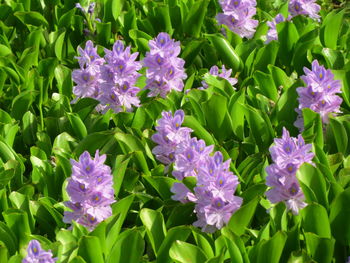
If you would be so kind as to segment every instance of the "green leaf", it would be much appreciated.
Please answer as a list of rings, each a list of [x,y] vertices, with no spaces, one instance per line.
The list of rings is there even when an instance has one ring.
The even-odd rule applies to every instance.
[[[346,130],[341,122],[334,118],[330,118],[330,126],[333,132],[333,136],[334,136],[338,152],[345,154],[349,151],[347,151],[348,141],[348,136]]]
[[[176,262],[183,263],[202,263],[206,261],[207,259],[203,251],[198,247],[188,243],[182,241],[176,240],[173,244],[170,249],[169,254],[172,259]]]
[[[316,168],[310,164],[306,163],[304,163],[298,170],[296,175],[299,181],[303,183],[301,186],[304,191],[303,186],[303,185],[307,186],[315,195],[319,204],[323,205],[324,207],[328,208],[327,191],[326,182],[322,173]],[[310,201],[312,200],[307,200]]]
[[[320,237],[316,235],[313,233],[305,233],[305,237],[307,250],[309,255],[317,262],[322,263],[327,263],[332,261],[334,249],[335,240],[333,239]]]
[[[175,179],[169,177],[159,176],[144,176],[143,178],[155,189],[163,200],[167,200],[170,199],[173,194],[172,193],[170,190],[172,186],[176,181]]]
[[[36,116],[29,111],[25,113],[22,119],[23,127],[23,139],[24,143],[28,145],[32,145],[35,143],[36,139],[37,125]]]
[[[78,255],[82,257],[86,262],[103,263],[104,263],[103,257],[102,254],[101,246],[98,238],[94,236],[83,236],[80,240],[79,242]]]
[[[11,54],[12,54],[12,52],[10,48],[2,44],[0,44],[0,57],[3,56],[7,56]]]
[[[3,211],[3,216],[6,223],[10,230],[18,237],[19,245],[20,246],[25,246],[29,240],[29,236],[31,232],[29,224],[28,216],[26,212],[22,210],[16,209],[9,209],[4,212]]]
[[[229,113],[228,115],[227,102],[227,98],[221,95],[214,93],[208,101],[203,103],[202,106],[206,119],[207,125],[209,129],[215,136],[220,142],[228,138],[232,133],[232,123]]]
[[[195,38],[198,38],[200,34],[202,25],[207,12],[207,8],[209,3],[209,0],[202,0],[198,1],[192,3],[194,4],[190,7],[189,13],[186,16],[186,20],[182,26],[184,32],[191,36]]]
[[[172,263],[171,259],[169,255],[169,251],[172,245],[176,240],[185,241],[186,241],[189,236],[191,232],[190,228],[186,226],[178,226],[170,229],[167,234],[160,247],[157,254],[157,258],[156,262],[159,263]]]
[[[278,40],[280,44],[279,55],[279,56],[285,65],[290,65],[293,54],[294,47],[299,38],[299,35],[295,25],[292,23],[288,21],[285,22],[277,23],[276,27],[278,32]]]
[[[253,77],[255,81],[256,85],[258,85],[259,90],[263,93],[262,94],[274,101],[276,102],[278,98],[278,94],[277,89],[275,85],[274,81],[271,75],[260,71],[255,71]]]
[[[74,113],[68,113],[67,111],[66,116],[67,116],[70,123],[73,131],[77,137],[81,140],[83,140],[87,135],[87,130],[84,123],[83,122],[80,118],[78,114]]]
[[[350,226],[349,222],[350,214],[350,208],[349,204],[350,200],[350,188],[347,189],[340,193],[335,199],[330,206],[330,214],[329,219],[331,226],[332,231],[332,235],[336,238],[337,242],[339,242],[345,246],[350,246]]]
[[[324,207],[318,204],[310,204],[305,208],[301,210],[302,222],[302,226],[305,232],[311,232],[321,237],[327,238],[331,238],[331,232],[327,211]]]
[[[139,231],[135,229],[129,229],[120,234],[115,244],[111,250],[109,255],[107,258],[106,263],[125,262],[130,262],[137,263],[141,261],[141,258],[144,252],[144,242],[142,237]]]
[[[217,34],[206,34],[205,36],[209,39],[217,51],[218,54],[221,59],[228,68],[232,69],[232,74],[234,74],[237,72],[242,70],[243,64],[243,63],[240,58],[237,54],[236,52],[227,40],[221,36]]]
[[[282,254],[287,237],[286,233],[279,231],[272,237],[272,238],[267,241],[262,241],[261,245],[259,246],[258,255],[258,263],[267,263],[265,262],[274,263],[279,263],[280,258]]]
[[[37,92],[32,90],[27,90],[23,92],[22,92],[13,99],[12,103],[12,107],[11,116],[17,120],[23,119],[22,118],[25,113],[26,113],[33,102],[37,94]]]
[[[253,69],[255,70],[259,70],[268,73],[268,65],[270,64],[274,65],[276,60],[279,49],[280,44],[276,41],[271,41],[270,43],[263,47],[259,49],[254,60]]]
[[[43,26],[48,27],[49,25],[47,21],[39,12],[31,11],[27,12],[19,11],[17,12],[15,12],[14,15],[15,16],[25,25],[29,24],[32,25],[36,26],[40,26],[45,25]]]
[[[157,252],[161,245],[166,235],[166,229],[162,213],[161,212],[145,208],[140,211],[140,218],[142,222],[146,229],[148,237],[149,237],[155,255],[157,255]]]
[[[248,203],[238,209],[231,217],[228,223],[228,226],[232,232],[239,236],[243,235],[248,227],[254,215],[257,205],[259,201],[259,197],[256,197]]]
[[[338,10],[334,10],[327,15],[323,21],[320,32],[320,39],[323,45],[332,49],[336,49],[337,47],[337,42],[339,38],[338,36],[339,34],[340,29],[343,23],[343,17],[345,10],[345,9],[338,12]]]
[[[214,253],[210,242],[212,241],[210,237],[206,234],[202,232],[198,229],[197,228],[192,230],[192,233],[195,239],[197,246],[202,249],[205,254],[206,254],[207,258],[211,258],[214,257]]]
[[[62,32],[56,40],[54,45],[54,49],[56,57],[60,60],[63,60],[64,56],[64,49],[65,39],[65,35],[66,31]]]
[[[206,143],[208,145],[216,144],[211,134],[199,123],[197,119],[192,116],[186,115],[183,122],[183,126],[186,127],[193,129],[193,133],[192,134],[200,139],[203,139]]]

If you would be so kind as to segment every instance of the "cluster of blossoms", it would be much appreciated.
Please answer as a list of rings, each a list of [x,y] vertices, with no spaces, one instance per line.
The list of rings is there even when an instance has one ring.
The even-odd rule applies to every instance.
[[[104,164],[106,159],[106,155],[99,156],[99,151],[96,151],[95,158],[92,160],[88,152],[86,150],[79,158],[79,162],[71,159],[72,169],[72,175],[69,179],[66,191],[70,197],[70,201],[65,202],[65,205],[73,211],[65,211],[63,221],[70,224],[73,220],[80,224],[85,226],[90,230],[94,229],[98,223],[112,215],[112,211],[110,205],[115,202],[114,195],[113,182],[110,167]]]
[[[232,71],[232,69],[226,69],[224,65],[222,66],[221,73],[219,73],[219,68],[215,65],[211,67],[209,71],[209,74],[214,76],[218,76],[225,79],[233,86],[237,83],[237,79],[231,77]],[[204,81],[201,82],[203,86],[202,89],[204,88],[208,88],[208,84]]]
[[[318,14],[321,8],[316,2],[316,0],[290,0],[289,3],[288,10],[292,17],[294,17],[298,15],[305,15],[315,20],[320,20],[320,16]]]
[[[297,121],[293,124],[297,127],[301,129],[303,128],[303,121],[302,117],[301,110],[305,108],[309,108],[314,111],[320,114],[321,118],[324,123],[329,123],[329,113],[340,113],[340,104],[342,103],[342,99],[335,93],[341,93],[341,85],[339,80],[334,80],[334,76],[330,69],[326,70],[322,65],[321,67],[316,59],[312,63],[312,70],[304,67],[304,73],[307,74],[300,77],[305,83],[307,87],[301,87],[297,88],[299,106],[296,111],[299,115]]]
[[[41,247],[40,243],[36,240],[31,240],[28,245],[27,250],[27,255],[22,261],[22,263],[53,263],[57,261],[57,258],[53,258],[52,255],[53,257],[51,250],[47,251],[43,250]]]
[[[272,188],[265,193],[271,203],[285,202],[287,209],[292,211],[294,214],[298,214],[299,210],[306,206],[304,200],[305,198],[298,181],[296,177],[296,173],[297,171],[303,163],[308,163],[312,164],[312,160],[315,155],[310,151],[312,146],[311,144],[305,144],[304,140],[300,134],[297,138],[290,137],[289,132],[283,127],[283,134],[281,139],[274,139],[274,146],[270,146],[271,157],[274,163],[265,168],[268,175],[266,179],[266,184]]]
[[[171,190],[174,194],[172,198],[181,202],[191,202],[195,203],[195,210],[198,220],[193,224],[206,232],[212,232],[223,227],[229,220],[232,215],[242,204],[242,199],[234,195],[236,189],[239,182],[237,178],[233,173],[229,171],[230,159],[224,162],[222,154],[219,152],[212,153],[214,146],[206,146],[205,141],[190,137],[191,129],[185,127],[181,127],[184,117],[184,112],[181,110],[177,110],[173,117],[171,112],[163,112],[162,117],[158,122],[157,133],[152,136],[152,140],[159,144],[153,150],[153,152],[159,160],[165,164],[174,164],[173,176],[180,181],[189,176],[194,176],[198,180],[193,193],[182,183],[175,183]]]
[[[183,79],[187,78],[184,68],[185,61],[178,57],[181,50],[179,41],[175,41],[166,33],[159,33],[157,37],[149,42],[150,51],[146,53],[146,55],[143,61],[143,66],[147,68],[146,76],[147,78],[147,84],[145,88],[150,90],[148,95],[150,97],[159,95],[164,98],[171,90],[182,91],[184,86]]]
[[[137,107],[139,106],[139,99],[136,95],[140,89],[135,86],[137,79],[141,74],[136,72],[142,68],[140,62],[135,61],[139,53],[137,52],[131,54],[129,46],[124,49],[123,43],[119,40],[114,43],[112,51],[105,49],[105,60],[107,64],[101,65],[100,94],[98,98],[102,105],[106,105],[105,109],[112,108],[116,113],[124,110],[131,111],[133,105]]]
[[[242,37],[252,38],[255,33],[256,28],[258,24],[258,21],[251,18],[256,14],[256,0],[220,0],[219,2],[224,13],[218,13],[216,17],[219,23],[226,25],[229,29]]]
[[[76,57],[79,61],[80,69],[73,70],[72,75],[73,80],[76,84],[72,92],[77,96],[73,103],[80,98],[87,97],[91,97],[97,100],[101,103],[97,109],[104,112],[111,108],[116,113],[122,111],[132,111],[132,106],[139,107],[140,101],[137,94],[140,90],[136,85],[137,80],[141,74],[137,72],[142,68],[141,62],[136,61],[139,52],[131,53],[130,46],[124,48],[122,41],[115,41],[112,51],[104,48],[105,55],[102,59],[97,53],[97,49],[91,41],[87,41],[85,49],[77,48],[80,56]],[[147,52],[142,64],[147,68],[147,84],[145,88],[150,90],[148,96],[155,96],[159,95],[164,97],[173,89],[178,91],[182,91],[184,85],[183,81],[187,76],[184,71],[185,60],[177,57],[181,51],[180,42],[176,42],[166,33],[160,33],[155,39],[149,41],[150,52]]]

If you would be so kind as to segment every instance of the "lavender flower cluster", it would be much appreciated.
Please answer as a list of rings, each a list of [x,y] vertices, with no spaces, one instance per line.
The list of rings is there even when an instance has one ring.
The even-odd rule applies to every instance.
[[[28,245],[27,250],[27,255],[22,261],[22,263],[38,263],[36,262],[45,263],[55,263],[57,260],[57,258],[53,258],[52,252],[50,250],[46,251],[42,249],[40,243],[36,240],[31,240]]]
[[[146,89],[150,90],[149,96],[151,97],[159,95],[164,98],[171,90],[182,91],[184,85],[183,80],[187,78],[184,68],[185,61],[178,57],[181,50],[179,41],[175,41],[166,33],[160,33],[154,40],[150,40],[149,43],[150,51],[146,53],[146,55],[143,61],[143,65],[147,68],[146,77],[147,75],[147,82]]]
[[[341,85],[339,80],[334,80],[334,76],[330,69],[326,70],[322,65],[321,67],[316,59],[312,63],[312,71],[304,66],[304,73],[307,74],[300,77],[305,83],[307,87],[301,87],[297,88],[298,97],[299,105],[296,111],[299,115],[297,121],[293,124],[300,129],[304,128],[303,127],[303,122],[301,109],[308,108],[320,114],[321,118],[324,123],[329,123],[329,114],[336,113],[340,113],[340,107],[342,100],[336,93],[341,93]]]
[[[158,120],[157,133],[152,136],[152,140],[158,144],[152,151],[156,156],[158,160],[167,165],[173,163],[174,167],[173,176],[180,181],[189,176],[194,176],[198,180],[193,193],[181,182],[174,184],[171,190],[174,194],[171,198],[182,202],[191,202],[195,203],[195,211],[198,220],[193,224],[206,232],[212,232],[223,227],[229,220],[232,215],[242,204],[242,198],[235,196],[234,193],[239,183],[237,178],[233,173],[229,171],[230,159],[224,162],[222,154],[219,152],[212,153],[214,146],[206,146],[205,141],[190,137],[191,129],[181,126],[184,119],[184,112],[178,109],[172,117],[171,112],[163,112],[161,120]]]
[[[91,230],[95,228],[97,224],[112,215],[112,211],[110,205],[115,202],[114,197],[113,180],[109,166],[105,165],[106,155],[99,155],[99,151],[97,149],[94,160],[92,160],[89,153],[86,150],[79,158],[79,163],[71,158],[72,170],[72,175],[69,180],[66,190],[70,197],[70,201],[65,202],[65,205],[73,211],[65,211],[63,221],[70,224],[73,220]]]
[[[231,77],[232,71],[232,69],[226,69],[224,65],[222,66],[221,73],[219,73],[219,68],[215,65],[211,67],[209,71],[209,74],[214,76],[218,76],[225,79],[233,86],[237,83],[237,79]],[[208,88],[208,84],[204,81],[200,82],[202,83],[203,87],[199,88],[202,89]]]
[[[266,192],[266,196],[271,203],[285,202],[287,209],[292,211],[293,214],[298,214],[299,210],[306,206],[304,200],[305,198],[298,181],[295,175],[297,171],[303,163],[308,163],[312,164],[312,160],[314,156],[314,153],[310,152],[312,145],[310,144],[305,144],[304,140],[301,135],[296,138],[291,137],[287,129],[283,128],[282,139],[274,139],[274,144],[276,145],[270,147],[271,157],[274,163],[265,168],[268,175],[266,178],[266,183],[271,189]]]
[[[178,57],[181,50],[179,41],[175,42],[167,33],[160,33],[155,39],[149,41],[150,52],[147,52],[146,56],[142,62],[136,60],[138,56],[138,52],[132,53],[130,46],[125,48],[123,42],[118,40],[114,44],[112,50],[104,49],[105,53],[104,59],[97,54],[97,48],[93,45],[92,41],[87,41],[85,49],[78,48],[79,55],[77,58],[81,69],[73,70],[72,77],[76,85],[73,89],[76,98],[73,102],[84,97],[91,97],[99,101],[101,104],[98,109],[104,112],[111,108],[116,113],[122,111],[132,111],[132,106],[139,107],[140,101],[137,95],[140,90],[136,85],[137,80],[141,74],[137,72],[143,67],[147,67],[146,77],[147,81],[146,89],[150,90],[148,96],[155,96],[159,95],[165,97],[172,90],[182,91],[184,85],[183,81],[187,76],[184,70],[184,60]]]
[[[229,29],[237,34],[242,37],[252,38],[255,33],[256,28],[258,24],[258,21],[251,18],[256,14],[256,0],[220,0],[219,2],[224,13],[218,13],[216,17],[220,25],[226,25]]]
[[[313,19],[318,21],[320,20],[320,16],[318,14],[321,8],[316,2],[316,0],[291,0],[289,1],[288,10],[292,17],[294,17],[298,15],[304,15],[308,16]]]

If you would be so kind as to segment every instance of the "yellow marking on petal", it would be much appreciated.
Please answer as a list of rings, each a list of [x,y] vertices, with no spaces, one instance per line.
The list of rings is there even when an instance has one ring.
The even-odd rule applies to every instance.
[[[232,24],[233,23],[235,22],[235,18],[232,17],[231,20]]]
[[[121,71],[124,67],[123,65],[122,65],[120,65],[118,66]]]
[[[92,169],[90,168],[92,167],[88,166],[84,169],[88,172]]]
[[[323,99],[321,102],[322,105],[325,105],[326,103],[325,99],[324,101]]]
[[[181,124],[177,123],[175,124],[176,128],[180,127],[180,125]]]
[[[223,180],[221,178],[219,181],[220,186],[221,185],[223,184]]]
[[[191,158],[191,154],[187,154],[187,158],[190,159]]]
[[[218,202],[217,205],[219,207],[221,207],[222,206],[221,202]]]
[[[323,74],[321,72],[319,75],[320,80],[321,79],[323,78]]]
[[[113,94],[109,96],[111,97],[110,98],[113,100],[117,99],[115,98],[117,97]]]
[[[88,80],[88,76],[86,75],[84,75],[83,78],[83,80],[87,81]]]
[[[85,185],[84,184],[80,184],[79,187],[81,190],[85,190]]]
[[[238,5],[238,1],[234,1],[234,5],[237,6]]]
[[[35,246],[33,249],[34,254],[35,253],[39,252],[38,251],[38,250]]]

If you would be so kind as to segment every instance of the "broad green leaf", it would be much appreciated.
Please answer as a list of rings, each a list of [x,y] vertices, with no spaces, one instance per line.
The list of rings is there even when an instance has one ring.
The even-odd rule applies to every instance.
[[[233,214],[228,223],[228,226],[232,232],[239,236],[243,235],[245,233],[246,229],[249,225],[254,215],[259,199],[260,198],[256,197],[248,203],[241,207]]]
[[[102,254],[101,246],[98,238],[94,236],[83,236],[80,240],[78,245],[79,249],[78,250],[78,255],[82,257],[86,262],[89,262],[104,263],[103,257]]]
[[[63,60],[64,56],[65,39],[65,35],[66,31],[62,32],[56,40],[54,45],[54,49],[56,57],[60,60]]]
[[[278,33],[278,40],[280,44],[279,54],[279,58],[282,60],[285,65],[289,65],[290,64],[292,60],[291,60],[293,53],[294,47],[299,38],[299,35],[295,25],[288,21],[286,22],[282,22],[277,24],[276,26]]]
[[[8,210],[2,213],[5,221],[10,230],[15,234],[18,239],[19,245],[20,247],[23,246],[27,245],[27,242],[29,242],[29,236],[31,232],[27,213],[25,211],[17,209],[8,209]]]
[[[172,259],[176,262],[181,263],[200,263],[204,262],[208,259],[207,258],[204,253],[200,248],[189,243],[177,240],[173,244],[170,249],[169,254]]]
[[[305,233],[305,237],[307,250],[309,255],[317,262],[322,263],[327,263],[332,261],[334,249],[335,240],[332,238],[333,239],[328,238],[320,237],[313,233]]]
[[[344,154],[348,153],[347,147],[348,145],[348,135],[346,131],[346,130],[341,122],[334,118],[330,118],[330,126],[333,132],[333,134],[336,144],[338,152],[340,152]]]
[[[87,135],[87,130],[85,126],[85,125],[81,119],[78,114],[74,113],[66,113],[66,114],[71,125],[72,129],[77,137],[81,140],[83,140]]]
[[[169,251],[172,245],[176,240],[185,241],[186,241],[189,236],[191,232],[190,228],[186,226],[179,226],[169,229],[169,230],[164,239],[161,245],[158,250],[156,263],[172,263],[171,259],[169,255]]]
[[[143,178],[155,189],[163,200],[165,200],[170,199],[173,194],[172,193],[170,190],[172,186],[176,181],[175,179],[169,177],[159,176],[144,176]]]
[[[266,241],[262,241],[261,245],[259,246],[258,257],[258,263],[267,263],[265,262],[274,263],[278,263],[282,254],[287,237],[286,233],[279,231],[270,239]]]
[[[157,255],[157,252],[161,245],[166,235],[166,229],[162,213],[161,212],[145,208],[143,208],[140,212],[140,217],[142,222],[146,229],[148,237],[149,237],[155,255]]]
[[[259,90],[261,91],[263,95],[276,102],[278,97],[278,92],[271,74],[267,74],[263,72],[259,71],[255,71],[253,77],[255,81],[256,85],[258,85]]]
[[[139,231],[135,229],[128,229],[119,235],[118,239],[113,247],[110,251],[109,255],[107,258],[106,263],[125,262],[131,262],[136,263],[141,262],[141,258],[144,252],[144,247],[145,245],[142,237]]]
[[[193,131],[193,133],[192,134],[200,139],[203,139],[206,143],[208,145],[216,144],[212,136],[193,116],[186,115],[183,122],[182,126],[191,128]]]
[[[243,63],[240,58],[237,54],[236,52],[227,40],[221,36],[217,34],[209,34],[205,35],[211,42],[217,51],[218,54],[221,59],[228,68],[232,69],[232,73],[234,74],[237,72],[242,70],[243,64]]]
[[[270,43],[263,47],[258,50],[254,60],[253,63],[253,69],[255,70],[259,70],[268,73],[268,65],[271,64],[275,64],[275,63],[279,49],[280,44],[276,41],[271,41]]]
[[[31,11],[26,12],[20,11],[14,13],[14,17],[15,15],[22,23],[26,25],[28,24],[36,26],[40,26],[44,25],[44,26],[48,27],[48,22],[39,12]]]
[[[200,1],[192,2],[193,3],[186,17],[186,20],[182,26],[184,32],[191,36],[195,38],[198,38],[200,34],[204,19],[206,15],[209,2],[209,0],[198,0]]]
[[[301,212],[302,220],[302,224],[301,224],[305,232],[310,232],[314,233],[320,237],[329,238],[331,238],[331,231],[327,213],[327,210],[322,206],[318,204],[311,204],[304,208]]]
[[[330,214],[329,219],[331,226],[332,232],[332,236],[334,236],[338,242],[345,246],[350,246],[350,223],[349,225],[350,209],[349,205],[350,199],[350,188],[347,189],[340,193],[335,199],[332,203],[330,207]]]
[[[334,10],[328,14],[323,21],[320,32],[320,39],[323,45],[332,49],[336,49],[337,47],[338,38],[339,32],[343,22],[343,17],[345,10],[341,10],[341,11],[337,13],[337,10]]]
[[[192,233],[195,239],[197,246],[202,249],[205,254],[206,254],[207,258],[211,258],[215,256],[214,255],[213,249],[211,244],[213,240],[210,237],[210,236],[205,233],[201,232],[198,228],[192,230]]]
[[[296,175],[299,181],[303,183],[305,185],[312,190],[316,197],[319,204],[320,204],[327,208],[329,207],[327,197],[327,189],[326,182],[323,175],[319,170],[310,164],[306,163],[304,163],[298,170]],[[303,186],[302,184],[302,188],[303,190]]]
[[[12,104],[12,109],[11,113],[12,117],[18,120],[22,119],[23,115],[27,112],[29,108],[32,104],[37,94],[37,92],[32,90],[27,90],[23,92],[22,92],[13,99]]]
[[[35,143],[36,139],[37,125],[36,116],[29,111],[25,113],[22,119],[23,126],[23,137],[24,143],[28,145],[32,145]]]

